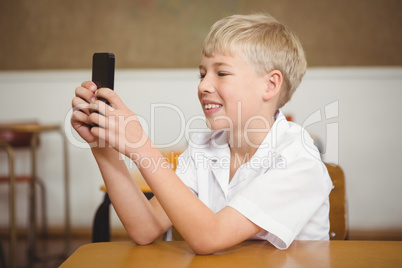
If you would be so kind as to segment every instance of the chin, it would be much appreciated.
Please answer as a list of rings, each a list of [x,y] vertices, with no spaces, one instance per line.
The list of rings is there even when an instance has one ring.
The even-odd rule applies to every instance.
[[[228,131],[232,130],[233,126],[230,126],[230,124],[221,122],[215,122],[209,123],[211,122],[207,120],[206,124],[209,129],[213,131],[221,130],[225,130]]]

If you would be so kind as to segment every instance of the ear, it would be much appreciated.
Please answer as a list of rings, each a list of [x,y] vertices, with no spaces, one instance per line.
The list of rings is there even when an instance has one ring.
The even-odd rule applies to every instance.
[[[278,70],[274,70],[266,74],[266,88],[263,95],[263,100],[268,101],[278,96],[279,98],[279,95],[283,79],[282,73]]]

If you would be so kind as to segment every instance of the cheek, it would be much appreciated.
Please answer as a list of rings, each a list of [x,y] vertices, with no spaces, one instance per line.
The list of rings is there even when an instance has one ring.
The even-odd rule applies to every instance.
[[[202,106],[201,100],[202,96],[202,95],[199,90],[197,94],[200,105]]]

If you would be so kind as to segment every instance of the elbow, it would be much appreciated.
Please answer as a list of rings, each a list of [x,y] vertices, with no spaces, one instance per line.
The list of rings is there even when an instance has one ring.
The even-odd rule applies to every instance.
[[[193,252],[197,255],[209,255],[214,253],[216,252],[210,249],[204,248],[192,248]]]
[[[193,252],[197,255],[209,255],[221,250],[219,246],[215,243],[217,242],[212,240],[206,241],[208,240],[203,240],[205,241],[200,241],[188,242],[189,245]]]
[[[154,241],[159,237],[154,235],[145,233],[129,233],[129,237],[138,245],[148,245],[154,242]]]
[[[192,251],[197,255],[208,255],[213,254],[226,248],[231,245],[227,244],[227,239],[224,239],[221,235],[222,232],[219,231],[219,229],[211,225],[212,228],[199,230],[199,232],[190,232],[189,235],[182,235],[184,239],[188,244]]]
[[[148,239],[131,239],[133,240],[135,244],[143,246],[144,245],[148,245],[154,242],[154,240]]]

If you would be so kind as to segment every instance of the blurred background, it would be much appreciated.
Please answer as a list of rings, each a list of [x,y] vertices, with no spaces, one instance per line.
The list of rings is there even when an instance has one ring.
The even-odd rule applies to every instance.
[[[35,120],[42,124],[60,124],[64,129],[69,141],[70,196],[72,235],[90,243],[93,218],[104,194],[100,189],[102,181],[99,171],[90,151],[71,129],[69,124],[70,108],[75,89],[82,82],[91,78],[92,53],[97,52],[113,52],[116,57],[116,70],[115,89],[128,106],[141,117],[155,143],[166,151],[181,151],[186,147],[188,131],[205,128],[197,98],[198,68],[203,40],[214,22],[227,15],[267,12],[292,29],[299,37],[307,54],[308,68],[306,76],[293,98],[282,110],[297,123],[306,127],[321,145],[324,161],[340,165],[345,173],[348,204],[349,239],[402,240],[402,183],[399,165],[401,160],[402,72],[402,1],[398,0],[301,0],[264,1],[254,0],[112,0],[59,0],[2,0],[0,7],[0,124]],[[49,234],[55,237],[63,233],[63,162],[61,140],[58,135],[50,132],[42,134],[37,163],[38,175],[44,182],[46,189]],[[28,225],[28,187],[20,184],[17,188],[17,225],[20,234],[24,234]],[[3,246],[7,245],[8,223],[8,185],[0,185],[0,230]],[[16,172],[30,173],[30,154],[19,150],[16,154]],[[124,230],[116,215],[111,213],[112,236],[124,236]],[[0,173],[8,174],[7,154],[0,152]],[[128,160],[129,168],[136,169]]]

